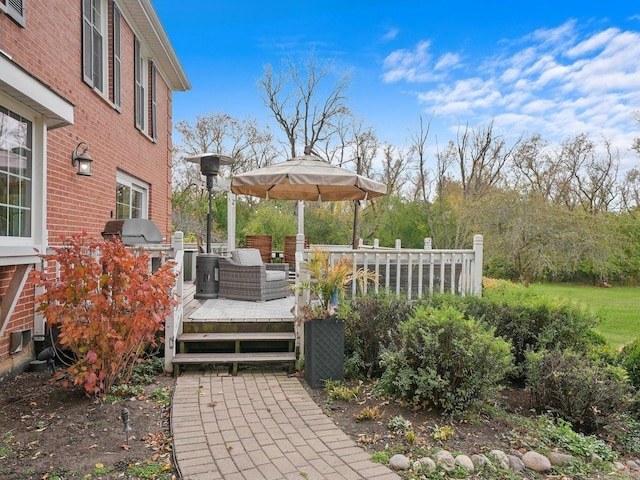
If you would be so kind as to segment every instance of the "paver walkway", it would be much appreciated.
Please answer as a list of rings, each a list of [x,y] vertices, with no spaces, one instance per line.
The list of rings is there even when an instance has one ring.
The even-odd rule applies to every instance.
[[[175,457],[183,480],[234,480],[238,479],[255,480],[305,479],[314,480],[345,479],[396,480],[401,478],[385,466],[372,462],[369,455],[344,433],[325,415],[308,394],[298,379],[275,373],[247,373],[234,376],[190,372],[176,379],[171,415]]]

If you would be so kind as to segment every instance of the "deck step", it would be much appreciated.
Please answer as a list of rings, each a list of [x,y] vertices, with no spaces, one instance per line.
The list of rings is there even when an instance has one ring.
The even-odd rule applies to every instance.
[[[255,353],[180,353],[175,355],[172,364],[196,364],[219,363],[246,363],[293,362],[297,359],[295,352],[259,352]]]
[[[295,332],[234,332],[232,333],[184,333],[178,336],[178,342],[189,342],[230,341],[286,341],[295,340]]]

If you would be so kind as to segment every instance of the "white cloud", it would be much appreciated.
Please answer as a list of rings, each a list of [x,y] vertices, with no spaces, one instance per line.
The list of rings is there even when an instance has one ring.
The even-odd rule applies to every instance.
[[[434,70],[438,71],[439,70],[444,70],[456,68],[460,63],[461,59],[460,55],[453,53],[446,53],[439,58],[434,67]]]
[[[384,41],[389,41],[393,40],[398,36],[399,32],[398,28],[392,27],[391,27],[382,35],[381,40]]]
[[[424,82],[441,80],[448,69],[455,67],[459,64],[460,58],[459,54],[446,54],[440,57],[434,66],[433,61],[433,56],[429,51],[431,45],[431,41],[420,41],[412,50],[402,49],[392,52],[384,59],[383,66],[385,72],[382,78],[385,83],[392,83],[400,81],[415,82]]]
[[[475,65],[462,65],[459,54],[450,52],[440,57],[434,66],[430,52],[431,42],[426,40],[417,44],[412,50],[397,50],[388,56],[384,64],[386,82],[424,82],[429,87],[417,95],[418,101],[442,120],[458,123],[470,123],[495,119],[508,135],[516,130],[542,133],[553,141],[561,141],[571,135],[586,133],[595,138],[600,135],[612,138],[622,153],[628,154],[630,143],[624,144],[618,143],[637,137],[637,125],[630,113],[640,105],[640,33],[613,28],[586,32],[572,19],[556,28],[536,30],[520,39],[503,44],[504,50],[477,60]],[[464,71],[473,72],[471,76],[464,76]]]

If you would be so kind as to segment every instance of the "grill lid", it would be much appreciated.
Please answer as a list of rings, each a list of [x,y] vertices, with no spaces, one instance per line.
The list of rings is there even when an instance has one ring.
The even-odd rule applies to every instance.
[[[118,236],[124,245],[154,244],[161,244],[163,239],[161,233],[152,220],[148,219],[132,218],[134,219],[124,219],[107,221],[102,236],[108,240]]]

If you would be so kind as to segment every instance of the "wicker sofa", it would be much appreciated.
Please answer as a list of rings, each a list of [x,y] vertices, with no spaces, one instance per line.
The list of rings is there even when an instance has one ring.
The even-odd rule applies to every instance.
[[[219,257],[219,268],[220,280],[218,297],[231,299],[253,301],[266,301],[286,297],[291,293],[288,288],[289,265],[285,263],[266,264],[262,262],[260,250],[248,248],[233,250],[230,257]]]

